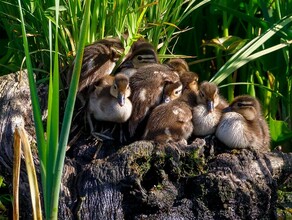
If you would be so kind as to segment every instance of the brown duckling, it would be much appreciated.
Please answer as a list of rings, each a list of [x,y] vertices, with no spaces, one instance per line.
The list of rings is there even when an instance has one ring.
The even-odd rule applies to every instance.
[[[89,98],[88,107],[87,117],[91,132],[95,136],[99,136],[99,134],[94,132],[94,127],[91,118],[91,114],[96,120],[103,121],[107,121],[111,122],[122,123],[126,122],[129,118],[131,114],[132,110],[132,104],[129,98],[131,91],[129,84],[129,79],[124,73],[120,73],[114,76],[104,76],[107,78],[112,78],[112,83],[110,84],[110,80],[103,78],[102,77],[101,81],[94,89],[90,94]]]
[[[172,69],[176,71],[180,74],[184,72],[189,72],[189,67],[187,63],[184,59],[178,58],[172,58],[168,60],[165,64],[172,68]]]
[[[164,87],[163,94],[163,98],[162,103],[166,103],[170,101],[172,101],[180,97],[182,93],[182,90],[186,89],[191,90],[195,92],[198,92],[198,76],[196,73],[188,71],[185,71],[180,73],[180,81],[173,83],[169,83]]]
[[[148,120],[143,138],[146,140],[153,140],[160,144],[172,143],[177,142],[181,144],[186,145],[188,139],[192,133],[193,128],[192,119],[192,112],[191,110],[194,103],[195,105],[195,99],[197,91],[197,87],[193,85],[196,84],[198,80],[198,75],[194,73],[190,72],[185,72],[184,80],[182,80],[184,88],[182,96],[168,103],[162,104],[158,106],[152,111]]]
[[[120,39],[116,37],[111,38],[105,38],[85,47],[83,57],[78,89],[78,95],[83,107],[87,101],[86,97],[88,96],[88,88],[97,82],[102,78],[107,75],[112,74],[116,67],[117,63],[121,56],[124,51],[123,45]],[[153,47],[151,44],[140,38],[132,47],[130,53],[122,60],[129,59],[140,59],[139,55],[143,57],[143,60],[147,59],[150,62],[156,62],[158,59]],[[67,79],[66,80],[68,86],[70,82],[75,61],[74,60],[70,70],[67,75]],[[130,75],[126,73],[128,71],[124,71],[126,75]],[[126,38],[128,36],[123,36]],[[149,56],[152,58],[150,60]]]
[[[153,108],[160,104],[162,100],[163,92],[166,83],[174,83],[179,81],[179,75],[174,71],[165,65],[153,63],[138,68],[136,73],[130,79],[130,85],[132,93],[131,100],[133,105],[133,109],[132,114],[129,120],[129,132],[131,137],[133,137],[135,133],[138,126]]]
[[[199,87],[198,85],[199,77],[196,73],[190,71],[187,71],[180,73],[180,82],[182,83],[183,87],[183,89],[187,89],[188,91],[192,91],[196,93],[198,93]]]
[[[229,105],[219,94],[219,90],[216,84],[209,82],[204,81],[200,85],[199,91],[197,95],[197,105],[192,109],[193,115],[193,123],[194,127],[193,134],[196,136],[206,136],[215,133],[216,128],[220,120],[222,114],[222,110]]]
[[[107,38],[98,41],[92,44],[85,47],[84,52],[81,70],[79,83],[78,92],[80,92],[86,88],[93,84],[103,77],[103,76],[111,74],[116,64],[124,50],[122,43],[119,38]],[[67,83],[69,84],[71,80],[73,67],[67,76]],[[76,63],[74,59],[73,64]]]
[[[170,83],[166,84],[163,90],[163,94],[162,103],[167,103],[176,99],[180,97],[182,92],[183,86],[181,82],[179,80],[178,82],[172,83]]]
[[[124,73],[130,77],[136,73],[138,68],[139,68],[145,65],[153,63],[159,63],[158,56],[157,58],[157,53],[152,44],[144,40],[139,40],[135,42],[131,48],[131,50],[128,55],[124,62],[120,65],[119,69]]]
[[[269,150],[270,144],[270,135],[268,126],[265,120],[261,114],[261,107],[259,101],[255,98],[251,96],[247,95],[243,95],[235,98],[228,108],[224,109],[224,113],[217,128],[216,133],[217,138],[229,148],[237,148],[235,149],[249,148],[257,150],[264,152]]]

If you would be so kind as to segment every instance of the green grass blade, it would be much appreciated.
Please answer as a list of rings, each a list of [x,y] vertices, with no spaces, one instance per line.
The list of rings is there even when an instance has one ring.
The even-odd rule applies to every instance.
[[[283,18],[279,23],[274,25],[272,28],[268,29],[265,33],[258,37],[257,37],[244,46],[227,61],[224,66],[222,66],[219,70],[210,81],[211,81],[217,84],[221,83],[221,82],[237,69],[239,68],[248,62],[252,59],[255,59],[261,56],[266,54],[267,51],[261,54],[262,53],[258,53],[255,55],[251,55],[257,48],[261,46],[280,30],[283,28],[292,21],[292,16],[291,16]],[[278,46],[278,45],[272,48],[273,51],[278,48],[280,49],[282,45]]]
[[[52,29],[51,27],[52,23],[49,19],[49,37],[50,57],[50,74],[49,81],[48,102],[48,107],[47,128],[47,138],[48,136],[47,143],[47,153],[46,157],[48,162],[46,168],[48,172],[47,173],[46,183],[47,187],[46,190],[46,194],[44,194],[44,198],[45,210],[46,216],[49,216],[50,210],[50,199],[51,189],[50,185],[52,184],[51,182],[51,178],[52,174],[51,169],[49,170],[47,168],[51,166],[51,162],[49,157],[48,157],[50,153],[50,147],[52,142],[51,139],[51,130],[53,130],[52,124],[51,123],[52,119],[53,91],[53,79],[52,75],[53,63],[53,51],[52,46],[53,48],[52,37]]]
[[[271,47],[255,53],[249,56],[246,60],[247,61],[246,63],[253,60],[258,58],[267,54],[269,54],[280,49],[282,49],[289,46],[291,43],[292,45],[292,41],[285,43],[281,43],[277,45]]]
[[[47,172],[47,194],[45,198],[46,209],[46,213],[48,217],[52,211],[51,203],[53,182],[55,181],[54,172],[56,164],[57,154],[58,150],[59,128],[59,64],[58,66],[59,60],[58,52],[59,30],[59,1],[57,0],[55,2],[55,22],[54,20],[55,27],[54,31],[55,37],[54,35],[54,39],[51,33],[50,36],[50,56],[51,60],[50,69],[50,83],[49,87],[48,114],[47,126],[48,128],[48,142],[47,149],[48,147],[47,156],[47,168],[46,166]],[[54,46],[54,51],[52,51],[52,39],[56,40]],[[51,21],[48,22],[51,24]]]
[[[21,21],[22,34],[23,38],[23,42],[24,50],[26,58],[26,62],[28,74],[29,84],[32,104],[34,123],[35,121],[35,127],[37,140],[37,144],[40,163],[42,179],[42,184],[44,192],[45,195],[46,193],[46,159],[46,142],[44,136],[44,130],[42,122],[40,106],[37,94],[37,90],[36,85],[34,80],[32,64],[30,55],[29,50],[26,31],[25,27],[25,23],[22,11],[21,1],[19,0],[18,1],[19,9]]]
[[[70,86],[69,91],[68,97],[63,120],[59,144],[58,149],[56,165],[55,172],[55,181],[53,182],[52,197],[52,206],[51,213],[50,217],[53,219],[57,219],[58,214],[57,209],[58,211],[58,205],[60,188],[61,184],[62,173],[64,165],[65,155],[70,129],[71,123],[77,91],[80,74],[83,52],[86,40],[86,36],[87,30],[89,26],[90,11],[91,0],[85,2],[85,11],[83,20],[81,26],[80,35],[78,44],[78,48],[76,58],[76,62],[74,67],[73,74]]]
[[[221,4],[219,4],[214,1],[210,4],[212,4],[217,7],[217,8],[234,15],[237,17],[247,21],[248,22],[256,26],[261,27],[265,29],[267,29],[269,28],[269,24],[265,20],[256,18],[256,17],[248,15],[250,14],[243,13],[238,10],[236,10],[230,7],[227,7]]]

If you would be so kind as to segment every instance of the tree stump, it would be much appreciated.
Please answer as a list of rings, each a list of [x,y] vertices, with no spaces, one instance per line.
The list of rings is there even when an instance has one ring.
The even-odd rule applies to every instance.
[[[162,147],[148,141],[137,141],[126,146],[120,146],[113,142],[98,143],[87,135],[83,135],[73,144],[67,152],[64,169],[60,196],[59,213],[59,219],[182,219],[276,219],[277,192],[278,186],[284,182],[291,173],[292,167],[292,155],[276,151],[265,154],[249,150],[233,151],[226,150],[215,138],[205,139],[196,139],[188,148],[178,149],[180,147],[166,146]],[[25,73],[15,73],[0,78],[0,143],[0,171],[12,190],[13,135],[15,126],[24,126],[30,137],[31,143],[35,145],[35,136],[27,77]],[[22,164],[20,183],[20,209],[22,219],[32,219],[28,181],[24,164]],[[47,96],[46,89],[40,88],[40,97],[45,101]],[[39,166],[37,155],[37,149],[34,153],[35,165]]]

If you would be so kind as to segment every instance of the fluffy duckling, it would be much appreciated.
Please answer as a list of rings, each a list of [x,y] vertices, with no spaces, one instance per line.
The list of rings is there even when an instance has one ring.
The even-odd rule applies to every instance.
[[[187,63],[184,59],[178,58],[171,58],[173,59],[169,59],[165,64],[167,65],[176,71],[180,74],[184,72],[189,72],[189,67]]]
[[[213,83],[208,82],[204,81],[200,85],[199,91],[197,95],[197,105],[192,109],[193,117],[193,123],[194,127],[193,134],[196,136],[205,136],[210,135],[214,133],[221,117],[222,113],[222,109],[223,109],[229,105],[224,99],[220,97],[218,86]]]
[[[187,140],[192,133],[193,129],[192,119],[192,115],[191,106],[195,103],[195,99],[197,91],[197,87],[193,86],[198,82],[198,75],[194,73],[190,72],[185,72],[183,83],[184,90],[182,96],[168,103],[162,104],[156,107],[151,113],[147,123],[143,139],[148,140],[153,140],[160,144],[172,143],[177,142],[184,145],[187,145]]]
[[[197,74],[193,72],[187,71],[180,73],[180,82],[182,83],[184,91],[186,88],[188,92],[189,91],[192,91],[196,93],[198,93],[199,88],[198,84],[199,78]]]
[[[148,115],[149,111],[161,103],[162,99],[164,86],[168,83],[174,83],[179,81],[179,75],[174,71],[165,65],[153,63],[138,68],[136,73],[130,79],[130,85],[132,93],[131,98],[133,106],[132,114],[129,120],[129,129],[130,137],[134,136],[138,126],[144,119]]]
[[[119,38],[107,38],[98,41],[92,44],[85,47],[84,52],[82,63],[81,72],[79,83],[78,91],[79,93],[88,87],[95,83],[104,76],[111,74],[111,73],[116,65],[116,63],[119,59],[124,50],[122,43]],[[71,80],[73,67],[69,72],[67,76],[67,83],[69,84]],[[74,65],[75,61],[74,59],[73,63]]]
[[[129,98],[131,91],[129,85],[129,79],[124,73],[119,73],[113,77],[111,76],[107,76],[101,79],[99,83],[90,94],[89,98],[88,107],[87,117],[91,132],[95,136],[99,136],[99,134],[94,132],[94,127],[92,122],[91,115],[97,120],[102,121],[107,121],[111,122],[122,123],[126,122],[129,118],[131,114],[132,110],[132,104]]]
[[[181,82],[180,81],[173,83],[166,84],[163,90],[163,96],[162,103],[167,103],[180,97],[182,92],[183,86]]]
[[[137,69],[145,65],[153,63],[159,63],[158,56],[157,58],[157,53],[152,44],[148,42],[143,40],[139,40],[134,43],[129,54],[125,60],[120,66],[119,69],[129,77],[133,76],[137,71]]]
[[[186,89],[190,91],[191,90],[197,93],[198,91],[198,76],[196,73],[188,71],[181,71],[180,74],[180,80],[179,82],[171,83],[166,84],[166,85],[163,91],[163,98],[162,103],[166,103],[170,101],[172,101],[180,97],[182,93],[182,91]]]
[[[78,91],[78,95],[83,107],[87,100],[88,92],[88,88],[95,84],[106,75],[110,75],[115,70],[117,63],[121,56],[124,51],[123,45],[120,39],[116,37],[112,38],[108,38],[100,40],[92,44],[85,47],[84,52],[80,77],[79,82]],[[142,39],[140,39],[132,46],[131,50],[128,54],[123,60],[130,59],[130,60],[135,59],[134,63],[139,61],[141,64],[145,59],[149,62],[157,62],[158,59],[153,47],[151,44]],[[66,80],[68,86],[71,80],[75,60],[74,60],[70,70],[67,75],[67,79]],[[125,69],[125,74],[128,75],[127,72],[127,68],[123,68]],[[138,60],[142,58],[142,61]],[[125,38],[128,36],[124,36]]]
[[[130,54],[126,60],[132,60],[136,68],[143,66],[143,62],[144,64],[153,63],[159,63],[159,59],[158,58],[157,53],[153,45],[147,41],[142,39],[140,39],[134,43],[131,48]]]
[[[223,115],[217,128],[216,133],[217,138],[229,148],[237,148],[235,149],[249,148],[257,150],[264,152],[269,150],[270,144],[270,135],[268,126],[265,120],[261,114],[261,107],[259,101],[255,98],[248,95],[243,95],[235,98],[228,108],[225,109]]]

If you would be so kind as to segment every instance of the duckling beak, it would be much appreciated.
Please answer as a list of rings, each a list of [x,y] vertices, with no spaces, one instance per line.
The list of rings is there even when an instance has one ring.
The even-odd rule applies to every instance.
[[[117,99],[120,106],[124,106],[125,104],[125,94],[124,94],[120,92],[119,91]]]
[[[207,103],[207,109],[209,113],[214,111],[214,102],[210,100],[208,100]]]
[[[163,100],[162,101],[163,103],[167,103],[171,101],[171,100],[170,96],[163,96]]]

